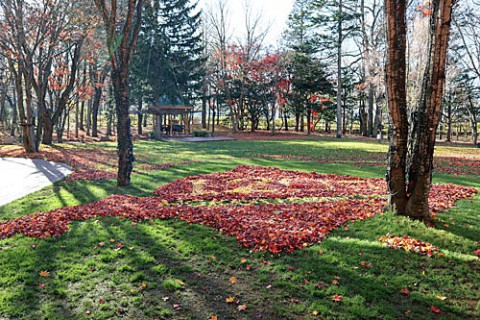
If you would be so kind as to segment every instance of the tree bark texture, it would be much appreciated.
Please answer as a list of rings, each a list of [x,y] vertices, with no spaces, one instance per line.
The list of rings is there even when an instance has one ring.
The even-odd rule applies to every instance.
[[[94,1],[102,16],[107,34],[107,46],[110,57],[111,64],[113,88],[116,106],[117,124],[117,144],[118,162],[117,185],[122,187],[130,185],[130,178],[133,167],[134,156],[133,153],[133,144],[131,132],[131,121],[129,115],[129,66],[133,56],[142,20],[142,8],[145,0],[128,0],[126,3],[127,6],[125,14],[116,13],[119,9],[117,1],[113,0],[109,1],[105,0],[94,0]],[[120,35],[116,26],[121,18],[123,24]]]
[[[432,180],[434,151],[437,127],[439,123],[445,79],[446,62],[450,32],[452,10],[455,0],[437,0],[432,2],[433,7],[430,25],[430,33],[429,54],[423,79],[422,90],[419,107],[412,123],[412,137],[411,156],[408,169],[408,187],[407,192],[410,197],[406,208],[408,216],[421,219],[428,219],[430,215],[428,205],[428,199]]]
[[[406,215],[415,219],[428,220],[430,216],[428,201],[430,189],[432,181],[433,161],[436,133],[439,122],[445,77],[445,70],[452,10],[455,0],[437,0],[432,2],[430,25],[429,54],[423,79],[421,95],[418,107],[411,118],[410,135],[408,131],[409,125],[407,118],[405,82],[406,70],[405,66],[406,42],[405,2],[398,0],[386,0],[387,30],[387,57],[386,70],[388,106],[391,123],[389,130],[390,137],[389,160],[389,166],[387,172],[387,178],[390,194],[390,203],[396,213]],[[409,155],[407,159],[407,150]]]
[[[402,0],[385,0],[387,36],[386,75],[387,100],[391,125],[389,129],[390,144],[388,154],[389,158],[387,172],[387,180],[390,196],[389,202],[394,211],[401,214],[405,213],[407,200],[406,187],[406,164],[408,133],[407,113],[406,90],[406,24],[405,20],[406,16],[406,3]]]

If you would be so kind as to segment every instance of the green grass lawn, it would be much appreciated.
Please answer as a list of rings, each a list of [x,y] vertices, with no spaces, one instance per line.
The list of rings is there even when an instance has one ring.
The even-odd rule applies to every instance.
[[[111,218],[72,223],[70,231],[61,237],[41,240],[18,236],[0,241],[0,318],[11,319],[209,319],[215,315],[221,319],[480,319],[480,263],[474,252],[480,248],[480,197],[478,193],[473,200],[461,200],[456,207],[440,215],[434,227],[388,213],[335,230],[321,243],[290,254],[252,253],[246,248],[239,248],[235,239],[218,233],[210,228],[174,220],[165,221],[155,220],[139,223]],[[241,164],[273,166],[285,169],[370,177],[383,177],[386,169],[382,166],[387,148],[385,144],[321,138],[309,140],[279,141],[240,141],[207,143],[135,142],[136,161],[131,188],[118,189],[114,180],[61,182],[0,208],[0,221],[61,207],[88,203],[118,192],[142,197],[149,196],[160,185],[188,176],[229,170]],[[416,238],[439,247],[443,255],[431,258],[385,247],[377,240],[388,233]],[[480,188],[480,178],[476,175],[457,176],[439,172],[433,176],[436,183],[452,183]],[[95,154],[99,150],[115,151],[115,144],[96,144],[83,147]],[[178,163],[182,165],[160,170],[148,170],[148,164]],[[437,147],[438,154],[460,153],[447,147]],[[462,148],[463,154],[478,153],[476,149]],[[335,294],[343,297],[341,302],[331,300]],[[111,163],[103,163],[100,167],[108,169]],[[440,309],[440,313],[433,312],[432,307]],[[238,306],[246,306],[246,310],[238,310]],[[401,293],[406,288],[410,294]],[[123,243],[119,251],[117,243]]]

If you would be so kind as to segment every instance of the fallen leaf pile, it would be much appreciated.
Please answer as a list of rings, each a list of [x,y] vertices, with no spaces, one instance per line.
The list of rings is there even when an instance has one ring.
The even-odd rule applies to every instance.
[[[412,238],[408,236],[397,236],[386,234],[388,235],[380,237],[380,242],[384,243],[387,247],[392,248],[396,250],[398,249],[402,249],[408,252],[413,252],[417,253],[431,257],[433,256],[435,252],[440,252],[439,248],[429,243],[423,242],[417,239]]]
[[[80,221],[102,217],[115,217],[137,221],[175,218],[191,223],[200,224],[214,228],[223,234],[234,236],[240,245],[251,248],[256,251],[267,250],[273,253],[290,252],[321,241],[330,232],[346,222],[367,219],[381,212],[386,200],[382,195],[385,191],[384,181],[380,179],[364,179],[334,175],[326,175],[252,166],[241,166],[231,171],[181,179],[163,186],[156,191],[157,196],[142,198],[125,195],[113,195],[106,198],[89,204],[72,207],[66,207],[47,212],[40,212],[6,221],[0,223],[0,238],[12,237],[17,234],[38,238],[57,237],[67,232],[72,221]],[[196,206],[185,201],[202,199],[234,199],[239,200],[265,198],[308,197],[319,197],[316,202],[307,201],[287,203],[252,204],[236,205]],[[453,201],[446,201],[453,197],[457,199],[469,197],[475,193],[475,189],[451,185],[449,186],[433,186],[430,202],[433,208],[447,208],[453,205]],[[402,238],[397,247],[408,244],[427,254],[436,250],[433,246],[429,252],[424,246],[428,245],[413,239]],[[345,196],[357,196],[365,196],[346,200]],[[395,240],[386,237],[386,242]]]
[[[89,181],[98,180],[115,179],[116,177],[116,173],[110,171],[94,170],[77,170],[79,171],[75,171],[64,180],[67,182],[71,182],[81,180],[91,180]]]
[[[157,189],[154,194],[168,201],[228,200],[237,199],[245,200],[262,199],[283,199],[291,197],[303,198],[308,197],[334,197],[379,195],[386,192],[384,179],[364,179],[356,177],[335,175],[336,174],[321,174],[314,172],[309,173],[297,171],[284,170],[272,167],[251,166],[243,165],[230,171],[187,177],[163,186]]]
[[[367,153],[369,154],[360,153],[346,156],[339,153],[330,156],[321,158],[291,155],[271,154],[256,154],[251,156],[253,157],[262,159],[285,160],[296,160],[306,162],[310,162],[322,164],[335,163],[343,163],[362,168],[365,167],[378,167],[385,166],[386,162],[385,154],[381,153]],[[434,162],[435,172],[439,172],[456,175],[471,175],[480,176],[480,153],[473,153],[471,149],[468,149],[471,154],[467,154],[460,156],[449,153],[446,155],[435,155]]]

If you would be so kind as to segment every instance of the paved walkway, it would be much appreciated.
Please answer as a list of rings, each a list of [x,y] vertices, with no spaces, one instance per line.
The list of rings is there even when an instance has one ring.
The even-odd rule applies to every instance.
[[[0,206],[4,205],[50,185],[70,174],[73,170],[68,166],[61,163],[49,162],[42,159],[5,158],[0,158]]]

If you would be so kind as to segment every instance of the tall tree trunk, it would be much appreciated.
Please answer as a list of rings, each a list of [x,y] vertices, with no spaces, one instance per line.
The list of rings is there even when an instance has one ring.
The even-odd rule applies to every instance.
[[[343,5],[342,0],[339,0],[338,3],[339,10],[338,11],[339,17],[338,24],[337,55],[337,98],[336,96],[337,102],[337,121],[336,119],[337,124],[336,137],[341,139],[342,135],[342,89],[343,91],[342,84],[342,53],[343,31]]]
[[[307,135],[311,135],[311,109],[309,108],[307,108]]]
[[[373,137],[375,136],[374,117],[374,88],[373,84],[370,83],[368,86],[368,136]]]
[[[50,114],[51,114],[50,110],[47,110],[47,111],[43,113],[43,126],[42,143],[48,145],[52,145],[53,141],[54,124],[53,123]]]
[[[365,105],[365,99],[362,97],[361,96],[359,103],[359,110],[360,130],[360,134],[365,137],[368,136],[368,119],[366,110]]]
[[[116,106],[117,124],[117,146],[118,162],[117,185],[120,186],[129,186],[131,182],[130,176],[133,169],[134,154],[133,153],[133,142],[131,132],[131,120],[129,116],[129,110],[128,73],[126,70],[122,70],[123,72],[113,70],[112,73],[112,80],[114,88],[114,93]]]
[[[78,99],[75,103],[75,138],[79,139],[79,102]]]
[[[452,111],[450,102],[447,106],[447,114],[446,118],[447,122],[447,129],[446,140],[447,142],[451,142],[452,140]]]
[[[421,95],[418,107],[412,118],[411,131],[411,142],[409,146],[408,142],[405,85],[405,45],[406,31],[405,16],[406,6],[405,1],[395,0],[386,0],[387,40],[387,60],[386,69],[388,104],[392,125],[390,134],[389,167],[387,173],[387,181],[389,185],[391,203],[397,213],[418,219],[430,219],[428,201],[433,169],[433,158],[437,128],[439,123],[445,77],[445,69],[450,29],[451,17],[454,0],[436,0],[432,2],[432,15],[430,19],[430,36],[427,63],[423,79]],[[410,149],[408,160],[406,156],[408,145]],[[405,191],[406,176],[408,176],[408,185]]]
[[[13,99],[11,102],[13,116],[12,119],[12,124],[10,134],[13,138],[15,135],[16,129],[18,122],[18,112],[16,106],[17,104],[16,93],[17,92],[13,91]]]
[[[143,97],[139,97],[138,104],[138,116],[137,131],[138,135],[142,135],[143,132],[142,131],[143,113]]]
[[[98,118],[99,108],[103,89],[99,87],[95,87],[95,92],[92,103],[91,108],[91,127],[92,137],[98,137]]]
[[[406,3],[402,0],[385,0],[387,36],[386,75],[387,99],[390,119],[389,138],[390,143],[388,155],[389,158],[387,172],[386,176],[390,195],[389,201],[390,205],[396,213],[405,214],[405,210],[407,202],[406,185],[406,161],[408,137],[407,107],[406,96],[406,26],[405,22],[406,14]]]
[[[408,216],[421,219],[429,219],[430,215],[428,201],[433,170],[433,159],[437,128],[439,123],[445,79],[446,60],[449,40],[452,9],[455,0],[437,0],[432,2],[433,7],[431,21],[429,53],[423,81],[421,98],[415,121],[412,125],[413,129],[412,136],[414,137],[411,149],[411,156],[408,174],[409,179],[407,192],[410,196],[406,210]]]

